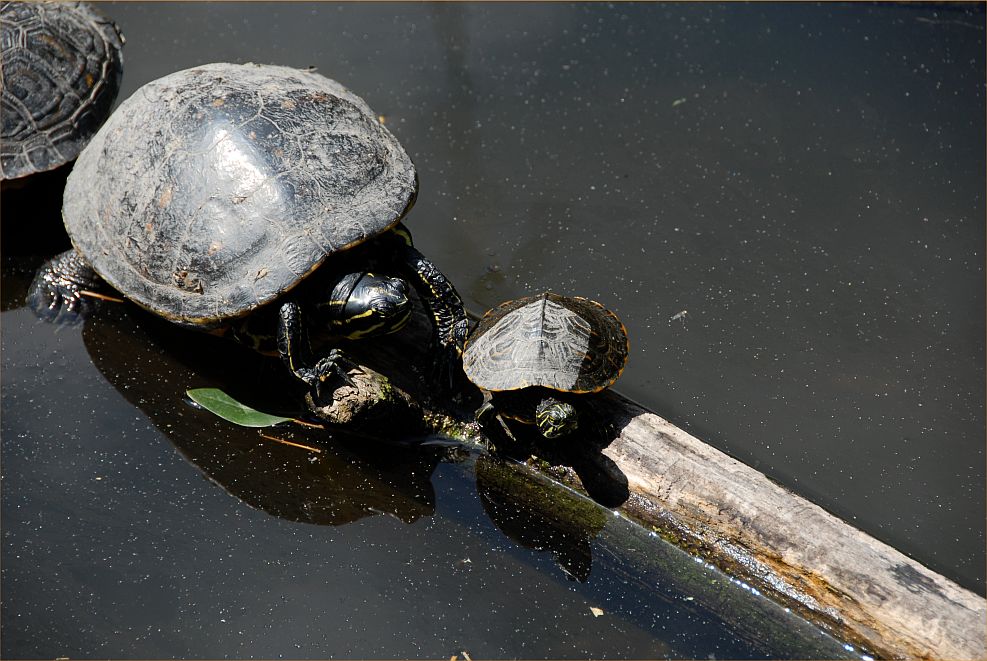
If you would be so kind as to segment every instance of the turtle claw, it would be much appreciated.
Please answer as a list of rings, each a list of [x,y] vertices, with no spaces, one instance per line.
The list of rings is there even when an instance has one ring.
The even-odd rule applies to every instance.
[[[47,261],[37,273],[28,290],[27,304],[40,319],[53,323],[71,325],[79,323],[91,313],[95,304],[85,293],[85,287],[99,288],[98,277],[72,250]]]
[[[27,299],[27,304],[39,319],[47,322],[59,324],[72,325],[79,323],[90,313],[92,306],[73,286],[62,287],[52,282],[46,280],[46,273],[39,275],[30,287]]]
[[[354,388],[358,388],[357,383],[350,377],[347,369],[344,369],[337,366],[335,369],[338,376],[349,386]]]
[[[321,401],[325,382],[335,376],[351,387],[358,387],[347,372],[353,369],[360,370],[359,366],[348,358],[337,348],[331,349],[328,354],[309,367],[313,358],[306,328],[302,322],[302,310],[295,301],[286,301],[279,309],[280,321],[278,331],[278,350],[285,365],[302,381],[310,388],[313,395]]]
[[[454,324],[452,329],[444,338],[433,340],[431,355],[435,357],[435,361],[432,365],[431,380],[442,394],[456,394],[469,382],[463,369],[463,352],[466,345],[466,338],[469,333],[469,322],[464,318],[461,323]]]
[[[352,369],[359,369],[358,365],[343,355],[339,349],[332,349],[329,354],[318,361],[315,366],[309,369],[298,370],[298,376],[313,389],[317,399],[321,400],[323,396],[323,387],[326,382],[333,377],[337,377],[347,385],[354,388],[358,388],[356,382],[350,377],[348,372]]]
[[[433,350],[432,355],[438,356],[432,366],[430,380],[442,394],[455,394],[464,383],[465,375],[462,369],[461,349],[455,344],[441,344]]]

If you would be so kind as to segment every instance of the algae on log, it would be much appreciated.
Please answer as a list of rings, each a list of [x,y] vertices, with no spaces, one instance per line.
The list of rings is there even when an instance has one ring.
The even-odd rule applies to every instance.
[[[509,537],[527,548],[550,550],[557,564],[573,579],[584,582],[589,578],[592,563],[590,544],[607,522],[607,512],[599,505],[545,478],[538,479],[535,473],[522,464],[482,455],[475,464],[476,485],[483,509],[498,528]]]
[[[505,535],[526,548],[550,552],[558,565],[572,580],[586,581],[594,564],[602,560],[623,584],[622,590],[628,594],[639,593],[645,599],[668,599],[670,594],[688,595],[687,601],[677,607],[689,610],[690,601],[697,609],[709,612],[765,654],[794,658],[854,658],[853,653],[837,640],[772,600],[758,595],[747,586],[722,574],[712,563],[697,563],[693,556],[671,544],[650,537],[649,532],[625,518],[614,516],[612,512],[525,465],[485,455],[478,458],[475,465],[477,488],[485,512]],[[670,648],[664,653],[673,657],[676,651]]]

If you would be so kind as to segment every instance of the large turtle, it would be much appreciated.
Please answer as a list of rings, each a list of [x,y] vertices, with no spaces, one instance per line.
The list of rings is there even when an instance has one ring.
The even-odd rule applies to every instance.
[[[237,336],[255,338],[257,328],[268,322],[268,337],[277,329],[277,351],[296,376],[315,388],[333,372],[346,376],[336,347],[315,363],[310,354],[306,321],[310,317],[337,336],[354,337],[394,331],[407,320],[411,307],[407,281],[367,272],[369,262],[396,269],[415,286],[434,321],[434,340],[443,354],[438,362],[452,374],[469,327],[459,295],[433,264],[412,247],[410,235],[400,222],[417,198],[417,170],[402,147],[362,99],[338,83],[311,71],[269,65],[216,63],[179,71],[147,84],[124,101],[81,154],[66,184],[62,216],[75,249],[54,258],[36,279],[30,295],[33,308],[49,318],[84,308],[85,292],[101,279],[135,303],[180,325],[212,331],[232,329]]]
[[[617,316],[595,301],[580,297],[569,297],[546,292],[539,295],[508,301],[487,312],[470,335],[463,356],[463,366],[467,377],[485,392],[485,403],[477,412],[477,420],[486,426],[494,414],[529,424],[534,424],[545,438],[553,439],[571,434],[579,427],[579,395],[601,391],[613,384],[623,371],[627,359],[629,347],[625,328]]]
[[[4,181],[54,169],[73,160],[109,115],[120,86],[122,71],[122,47],[124,39],[116,25],[84,2],[1,2],[0,7],[0,29],[2,36],[0,59],[0,172]]]

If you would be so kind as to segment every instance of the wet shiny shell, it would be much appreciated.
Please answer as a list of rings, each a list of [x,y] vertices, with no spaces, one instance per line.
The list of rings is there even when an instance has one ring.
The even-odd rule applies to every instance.
[[[615,315],[598,303],[585,298],[560,296],[552,293],[505,302],[486,313],[468,340],[463,359],[464,370],[471,381],[480,387],[492,391],[505,391],[537,386],[573,393],[596,392],[612,385],[622,372],[628,356],[628,339],[623,325]]]
[[[120,87],[123,38],[115,24],[84,3],[2,2],[0,6],[0,29],[2,36],[0,104],[0,171],[4,180],[13,179],[56,168],[74,159],[108,116]]]
[[[290,289],[331,255],[378,235],[395,225],[413,204],[417,189],[416,171],[408,155],[363,100],[336,82],[313,72],[268,65],[211,64],[181,71],[146,84],[120,106],[80,156],[68,180],[63,203],[64,220],[74,245],[112,286],[142,306],[181,324],[211,327],[247,313]]]

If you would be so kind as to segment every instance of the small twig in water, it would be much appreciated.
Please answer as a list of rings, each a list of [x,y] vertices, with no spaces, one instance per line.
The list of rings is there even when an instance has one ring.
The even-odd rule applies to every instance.
[[[314,453],[321,453],[321,449],[290,441],[259,432],[260,436],[266,439],[286,445],[307,450]]]
[[[324,425],[316,423],[308,422],[297,418],[293,418],[291,422],[297,423],[296,424],[312,428],[321,429],[327,429]]]

